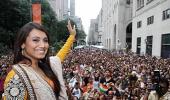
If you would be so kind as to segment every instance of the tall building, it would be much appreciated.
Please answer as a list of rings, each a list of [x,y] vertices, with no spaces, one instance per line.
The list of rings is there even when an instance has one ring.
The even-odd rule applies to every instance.
[[[90,24],[89,34],[87,38],[87,43],[90,45],[96,45],[98,42],[98,24],[97,19],[91,19]]]
[[[76,23],[77,29],[82,30],[84,30],[83,27],[81,18],[80,18],[76,16],[75,15],[75,0],[48,0],[53,10],[55,11],[57,19],[60,21],[63,20],[70,18],[72,20]]]
[[[83,28],[82,21],[80,17],[74,16],[75,17],[70,17],[76,24],[77,25],[77,29],[82,30],[83,30]]]
[[[58,20],[62,20],[66,18],[68,18],[69,14],[67,13],[69,12],[68,5],[68,0],[47,0],[56,14],[56,16]]]
[[[69,6],[68,8],[69,1],[67,0],[62,0],[63,2],[63,19],[67,19],[69,16]]]
[[[170,57],[170,27],[169,29],[170,23],[170,0],[133,0],[134,5],[133,6],[133,20],[132,42],[132,51],[137,53],[138,54],[146,54],[154,56],[163,57],[165,58]]]
[[[81,18],[77,16],[75,16],[75,0],[69,0],[69,18],[70,18],[76,23],[77,27],[79,30],[83,30],[83,27]]]
[[[102,19],[103,14],[103,10],[101,9],[98,16],[97,16],[98,30],[98,38],[97,42],[98,40],[98,45],[103,45],[104,41],[102,40],[104,40],[103,29],[104,28],[103,23],[103,17]]]
[[[82,30],[84,30],[83,27],[81,18],[77,16],[75,16],[75,0],[69,0],[69,18],[73,20],[76,24],[77,25],[77,29]]]
[[[103,45],[106,48],[110,50],[117,49],[117,50],[119,49],[128,48],[126,47],[131,48],[132,29],[132,0],[102,0],[102,7],[101,11],[102,13],[100,17],[98,18],[100,18],[99,22],[103,24],[101,25],[100,23],[99,30],[100,34],[99,34],[101,38],[101,41]]]
[[[70,0],[70,14],[71,18],[73,16],[75,16],[75,0]]]

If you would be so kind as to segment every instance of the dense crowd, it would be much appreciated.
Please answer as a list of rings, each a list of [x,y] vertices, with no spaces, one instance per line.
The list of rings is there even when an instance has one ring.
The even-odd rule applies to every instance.
[[[156,82],[155,77],[155,72],[160,72],[160,76],[170,80],[170,59],[165,59],[143,55],[137,55],[131,52],[126,53],[122,51],[116,52],[118,51],[108,51],[104,49],[100,49],[96,48],[87,47],[85,48],[71,50],[63,65],[65,83],[67,88],[67,92],[70,99],[75,100],[112,100],[148,100],[146,99],[151,91],[154,90],[154,83]],[[13,59],[13,56],[10,54],[5,56],[1,56],[0,65],[0,92],[3,93],[3,83],[7,73],[10,70]]]
[[[69,56],[68,56],[63,65],[64,67],[64,76],[68,85],[68,94],[71,94],[69,98],[73,97],[74,99],[97,100],[112,100],[110,99],[117,100],[147,100],[147,98],[150,92],[155,89],[155,83],[157,82],[157,78],[159,77],[163,77],[169,80],[170,78],[170,61],[169,59],[165,59],[154,57],[143,55],[137,55],[130,52],[129,53],[112,51],[103,50],[95,48],[84,48],[80,49],[76,49],[70,52]]]

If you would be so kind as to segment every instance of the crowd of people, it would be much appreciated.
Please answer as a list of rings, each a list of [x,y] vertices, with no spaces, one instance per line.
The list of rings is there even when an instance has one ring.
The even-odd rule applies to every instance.
[[[86,47],[88,48],[75,49],[69,53],[68,57],[63,64],[64,72],[64,76],[68,89],[71,98],[73,96],[74,100],[81,100],[79,99],[86,100],[158,100],[149,95],[152,91],[158,91],[157,87],[159,86],[161,79],[170,80],[170,59],[165,59],[154,57],[143,55],[137,55],[130,52],[129,53],[112,51],[103,50],[95,48],[90,48]],[[165,99],[158,99],[161,100],[170,100],[170,95],[166,95],[166,97],[161,97]],[[169,85],[170,83],[166,84],[166,88],[165,92],[168,93]],[[159,95],[160,97],[166,93]]]
[[[137,55],[131,52],[126,53],[124,52],[108,51],[104,49],[101,49],[89,47],[84,47],[86,48],[74,49],[70,52],[67,57],[63,63],[63,72],[68,95],[70,99],[75,100],[157,100],[148,98],[152,98],[148,95],[155,90],[160,80],[163,79],[170,81],[170,59],[165,59],[154,57],[143,55]],[[10,65],[12,62],[13,56],[11,54],[0,57],[0,90],[3,94],[3,82],[5,78],[7,73],[10,69]],[[166,89],[169,89],[167,86]],[[169,97],[164,97],[167,98]]]

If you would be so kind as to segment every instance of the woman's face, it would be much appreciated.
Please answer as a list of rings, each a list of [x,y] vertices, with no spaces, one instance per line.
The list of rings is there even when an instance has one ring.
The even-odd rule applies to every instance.
[[[43,59],[45,56],[48,50],[49,46],[47,35],[46,36],[45,32],[35,29],[33,29],[29,34],[27,38],[26,39],[25,43],[22,44],[22,48],[24,48],[24,53],[23,51],[24,56],[25,56],[32,60],[36,60]]]

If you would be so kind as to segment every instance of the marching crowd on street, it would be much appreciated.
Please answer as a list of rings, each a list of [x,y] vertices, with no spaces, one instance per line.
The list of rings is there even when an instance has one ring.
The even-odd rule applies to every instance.
[[[103,50],[95,48],[84,48],[80,49],[76,49],[71,52],[63,64],[65,80],[68,88],[69,94],[72,94],[76,98],[86,100],[142,100],[158,100],[152,96],[153,93],[158,93],[160,100],[170,100],[170,96],[168,90],[169,83],[163,85],[167,88],[164,90],[162,89],[159,95],[160,88],[158,88],[161,82],[166,83],[170,78],[170,59],[164,59],[143,55],[142,56],[131,53],[133,52],[126,53],[122,51],[122,52],[111,51]],[[164,94],[160,94],[164,92],[162,91],[166,92]]]
[[[150,56],[146,55],[137,55],[131,52],[126,53],[123,51],[119,52],[115,51],[108,51],[108,50],[89,47],[86,47],[78,49],[73,49],[68,55],[63,64],[63,70],[66,88],[67,90],[67,94],[71,100],[156,100],[154,96],[157,95],[160,99],[158,100],[170,100],[169,86],[170,76],[170,59],[164,59]],[[13,57],[10,53],[9,55],[1,56],[0,65],[0,93],[3,94],[3,83],[6,75],[11,67]],[[159,83],[163,82],[163,86]]]

